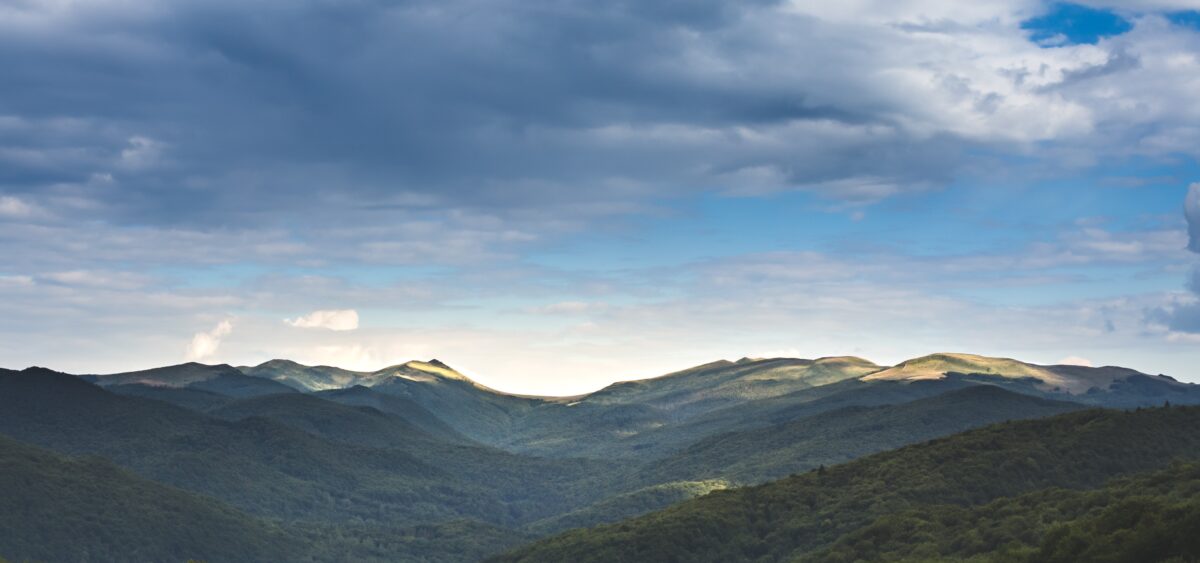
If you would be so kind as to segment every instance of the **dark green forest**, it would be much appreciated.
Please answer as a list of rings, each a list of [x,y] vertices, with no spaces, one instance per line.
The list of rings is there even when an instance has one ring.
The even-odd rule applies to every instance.
[[[863,530],[887,515],[943,510],[946,505],[966,508],[1049,488],[1086,489],[1098,487],[1113,478],[1165,468],[1177,459],[1200,459],[1200,407],[1171,407],[1129,412],[1090,410],[1043,419],[999,424],[879,454],[838,466],[823,468],[763,485],[716,492],[649,515],[591,529],[571,531],[499,557],[495,561],[775,561],[796,558],[832,546],[842,538],[859,532],[865,545],[873,545],[874,537]],[[861,559],[849,539],[838,554],[850,561]],[[1075,529],[1079,533],[1099,528],[1082,520]],[[1160,500],[1175,504],[1166,493]],[[999,550],[1003,543],[985,547]]]
[[[0,553],[14,561],[436,561],[647,561],[1070,560],[1081,555],[1131,560],[1195,554],[1181,528],[1194,522],[1196,466],[1183,463],[1200,456],[1200,415],[1195,407],[1153,405],[1200,401],[1192,386],[1126,371],[1096,371],[1097,382],[1128,373],[1127,384],[1078,396],[1047,389],[1032,380],[995,374],[1013,360],[981,366],[992,371],[916,381],[864,380],[861,376],[889,369],[850,357],[816,360],[771,359],[718,362],[651,380],[617,384],[588,396],[561,399],[507,396],[477,385],[439,362],[414,362],[368,374],[275,361],[252,368],[190,364],[112,376],[76,376],[39,368],[0,371]],[[1115,410],[1093,408],[1111,399]]]

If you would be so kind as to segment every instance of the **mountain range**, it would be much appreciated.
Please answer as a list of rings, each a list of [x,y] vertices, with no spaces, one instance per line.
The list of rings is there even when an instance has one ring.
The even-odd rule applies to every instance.
[[[936,354],[884,367],[857,357],[744,359],[714,362],[656,378],[621,382],[579,397],[536,397],[507,394],[479,385],[440,361],[410,362],[367,373],[276,359],[256,366],[185,364],[117,374],[66,374],[43,368],[0,370],[0,452],[9,516],[23,522],[0,530],[0,556],[58,561],[134,561],[200,558],[212,561],[355,561],[594,560],[763,560],[841,557],[849,562],[858,553],[960,556],[953,546],[894,539],[887,550],[863,539],[891,526],[955,526],[925,517],[928,506],[984,521],[991,507],[1052,486],[1102,492],[1111,478],[1157,471],[1195,477],[1169,462],[1196,458],[1197,409],[1179,406],[1200,403],[1200,386],[1120,367],[1046,366],[966,354]],[[1018,556],[1048,555],[1050,530],[1025,530]],[[1175,489],[1166,487],[1159,501],[1173,507]],[[883,517],[906,510],[913,515],[895,524]],[[1090,526],[1064,517],[1058,524]]]

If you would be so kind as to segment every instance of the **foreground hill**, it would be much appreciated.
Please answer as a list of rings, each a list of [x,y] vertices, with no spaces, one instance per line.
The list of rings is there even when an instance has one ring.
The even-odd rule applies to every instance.
[[[1166,469],[1115,480],[1096,490],[1046,489],[970,507],[939,505],[880,517],[867,526],[839,539],[834,545],[801,558],[805,562],[851,563],[857,561],[960,561],[973,558],[1044,563],[1072,563],[1078,561],[1196,561],[1200,555],[1200,487],[1200,463],[1176,463]]]
[[[191,557],[216,561],[298,559],[302,553],[283,530],[257,520],[216,501],[143,479],[98,458],[70,459],[0,436],[0,554],[19,560],[28,559],[50,561],[184,561]]]
[[[650,512],[716,489],[758,483],[814,468],[853,460],[862,456],[1001,421],[1043,417],[1086,408],[1079,404],[1042,399],[1008,391],[989,385],[970,385],[915,400],[882,406],[838,406],[851,398],[834,395],[811,403],[831,402],[825,409],[813,404],[810,411],[821,413],[762,428],[720,434],[706,438],[675,454],[662,459],[650,457],[630,465],[623,482],[645,488],[600,501],[595,505],[533,524],[531,529],[547,532],[610,522]],[[883,383],[856,388],[859,395],[869,391],[871,395],[862,399],[907,399],[907,395],[889,393],[897,384]],[[914,387],[930,392],[947,387],[943,382],[929,382]]]
[[[496,561],[720,561],[793,559],[822,549],[890,514],[942,505],[969,507],[1049,487],[1094,488],[1114,477],[1163,468],[1174,459],[1200,459],[1200,407],[1170,407],[1133,412],[1085,411],[1044,419],[1000,424],[876,455],[821,471],[815,471],[759,486],[716,492],[646,516],[596,528],[572,531],[499,557]]]
[[[510,548],[531,538],[526,534],[466,520],[405,527],[378,522],[307,522],[275,523],[252,517],[216,500],[147,480],[96,457],[68,458],[0,436],[0,561],[33,561],[178,562],[197,560],[228,562],[290,561],[311,563],[417,561],[441,562],[476,561],[500,549]]]

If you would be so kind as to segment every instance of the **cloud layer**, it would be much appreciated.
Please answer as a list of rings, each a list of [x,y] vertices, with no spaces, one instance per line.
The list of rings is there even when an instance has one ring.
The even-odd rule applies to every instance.
[[[502,389],[573,392],[712,359],[780,349],[806,354],[861,353],[883,362],[953,346],[1050,362],[1069,355],[1178,373],[1200,359],[1187,343],[1200,332],[1195,294],[1179,286],[1200,248],[1200,187],[1188,189],[1184,223],[1177,212],[1184,184],[1196,178],[1200,143],[1200,32],[1173,12],[1198,7],[1188,2],[1082,2],[1105,10],[1114,30],[1079,34],[1063,25],[1059,5],[1040,1],[654,2],[520,1],[284,2],[98,0],[0,3],[0,256],[0,365],[44,364],[49,356],[78,371],[122,370],[175,361],[182,346],[190,358],[252,362],[280,356],[366,368],[427,355],[453,361]]]
[[[1186,219],[1188,224],[1189,240],[1188,249],[1193,252],[1200,253],[1200,183],[1193,183],[1189,186],[1184,206]]]

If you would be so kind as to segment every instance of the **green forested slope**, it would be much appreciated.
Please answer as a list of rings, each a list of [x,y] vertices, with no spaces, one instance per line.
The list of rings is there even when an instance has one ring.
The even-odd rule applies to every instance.
[[[513,422],[510,432],[495,443],[508,449],[540,455],[610,458],[621,457],[642,461],[663,455],[705,436],[744,427],[748,415],[776,399],[791,403],[825,396],[824,388],[839,388],[839,382],[861,387],[854,379],[880,367],[859,358],[824,358],[816,360],[775,358],[715,362],[655,378],[617,383],[589,395],[570,401],[544,401]],[[736,412],[711,424],[693,427],[691,421],[704,418],[718,411]]]
[[[936,505],[880,517],[871,524],[839,539],[834,545],[801,558],[804,562],[905,561],[962,561],[966,560],[1047,562],[1102,561],[1152,562],[1177,557],[1184,561],[1200,559],[1200,469],[1200,463],[1177,463],[1166,469],[1115,480],[1096,490],[1045,489],[1013,497],[1003,498],[981,506]]]
[[[257,417],[268,419],[337,442],[384,448],[391,447],[405,448],[424,442],[434,442],[438,439],[397,416],[390,415],[369,407],[359,407],[344,405],[305,394],[294,393],[249,398],[226,404],[206,412],[211,416],[234,421]]]
[[[1176,458],[1200,458],[1200,407],[1171,407],[1128,412],[1090,410],[1037,420],[1003,423],[875,455],[822,471],[815,471],[759,486],[716,492],[649,515],[591,529],[572,531],[501,556],[498,561],[723,561],[788,559],[821,549],[886,515],[937,505],[971,506],[1048,487],[1093,488],[1113,477],[1162,468]]]
[[[124,384],[105,387],[106,390],[114,394],[152,399],[202,412],[236,401],[238,399],[210,391],[206,391],[198,389],[164,387],[139,384]]]
[[[147,478],[218,498],[252,514],[282,518],[333,521],[356,519],[406,526],[468,517],[498,525],[519,525],[593,503],[607,494],[618,478],[605,462],[527,458],[488,448],[430,440],[427,434],[409,443],[380,449],[326,439],[279,422],[256,416],[232,422],[213,419],[195,412],[156,401],[118,396],[76,378],[46,370],[0,373],[0,433],[64,453],[100,455]]]
[[[676,454],[652,464],[641,473],[656,481],[689,480],[721,478],[743,483],[756,483],[827,465],[838,464],[873,453],[997,422],[1050,416],[1084,408],[1078,404],[1047,400],[1011,392],[989,385],[979,385],[901,404],[871,407],[857,406],[844,408],[758,429],[721,434],[704,439]]]
[[[454,430],[435,414],[408,398],[376,392],[369,388],[357,385],[344,389],[337,389],[315,392],[314,396],[333,402],[349,406],[369,407],[384,413],[399,417],[428,433],[457,443],[466,440],[464,436]]]
[[[606,498],[590,506],[538,521],[526,526],[526,530],[543,535],[573,528],[579,528],[612,522],[658,510],[682,501],[702,496],[716,490],[727,489],[731,484],[722,480],[706,480],[704,481],[683,481],[662,483]]]
[[[215,561],[259,561],[295,559],[304,552],[279,528],[252,518],[222,503],[140,478],[102,459],[91,457],[70,459],[0,436],[0,553],[15,560],[69,561],[182,561],[193,558]]]
[[[881,381],[871,382],[850,379],[816,387],[802,389],[780,396],[743,402],[705,413],[683,421],[649,428],[615,442],[604,445],[602,451],[618,451],[643,459],[665,457],[707,438],[736,431],[753,431],[845,408],[889,405],[903,403],[977,385],[976,383],[951,380],[904,382]]]
[[[328,522],[270,522],[241,512],[219,501],[150,481],[94,456],[70,458],[0,436],[0,553],[14,561],[75,562],[180,562],[191,559],[225,563],[284,561],[304,563],[420,561],[435,562],[478,561],[485,556],[532,539],[528,534],[476,522],[455,521],[409,526],[364,521]]]

